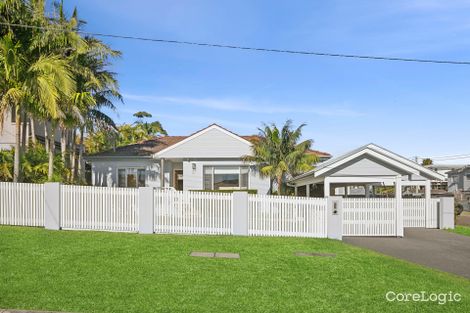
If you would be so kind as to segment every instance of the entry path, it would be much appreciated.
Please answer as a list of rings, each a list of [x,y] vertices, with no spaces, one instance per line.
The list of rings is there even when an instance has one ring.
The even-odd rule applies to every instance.
[[[444,230],[415,228],[405,228],[404,237],[400,238],[372,237],[343,237],[343,241],[350,244],[369,249],[391,256],[409,261],[433,268],[462,276],[470,279],[470,237],[449,232]]]

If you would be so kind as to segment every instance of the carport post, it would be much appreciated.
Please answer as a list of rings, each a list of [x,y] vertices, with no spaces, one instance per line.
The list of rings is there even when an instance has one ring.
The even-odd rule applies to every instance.
[[[404,232],[403,211],[402,190],[402,179],[401,175],[400,175],[396,177],[395,182],[395,190],[396,212],[396,236],[398,237],[402,237],[404,236]]]

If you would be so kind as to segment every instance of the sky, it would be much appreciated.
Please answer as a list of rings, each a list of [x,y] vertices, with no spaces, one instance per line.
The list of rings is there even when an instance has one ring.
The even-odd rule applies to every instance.
[[[263,123],[283,124],[289,118],[296,125],[306,123],[303,133],[305,139],[314,139],[313,148],[337,155],[371,142],[375,143],[407,157],[427,157],[470,153],[468,141],[470,130],[470,66],[377,61],[233,50],[104,38],[105,42],[124,54],[114,62],[112,70],[117,72],[124,101],[113,116],[118,123],[134,121],[133,113],[144,110],[161,122],[170,135],[186,135],[215,122],[241,135],[255,134]],[[69,13],[76,5],[80,18],[86,20],[85,31],[165,39],[284,49],[411,58],[442,59],[470,61],[470,1],[408,0],[253,1],[137,0],[64,0]],[[451,163],[470,163],[470,160],[458,160]]]

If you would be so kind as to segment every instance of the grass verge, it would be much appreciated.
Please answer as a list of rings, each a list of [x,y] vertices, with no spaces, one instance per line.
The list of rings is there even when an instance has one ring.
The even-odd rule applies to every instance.
[[[470,312],[470,281],[462,278],[385,256],[337,241],[322,239],[214,236],[140,235],[136,234],[69,231],[50,231],[42,229],[0,226],[0,308],[31,309],[76,312],[219,312],[237,311],[252,312],[463,312]],[[456,292],[462,294],[462,301],[440,305],[434,302],[386,302],[385,295],[388,291],[441,293]],[[188,257],[191,251],[240,252],[241,259],[212,259]],[[334,253],[337,257],[299,257],[292,255],[295,251]]]

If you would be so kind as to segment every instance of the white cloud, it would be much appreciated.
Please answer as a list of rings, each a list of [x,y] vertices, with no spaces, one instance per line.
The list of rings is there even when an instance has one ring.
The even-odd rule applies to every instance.
[[[136,102],[153,104],[160,103],[170,103],[183,106],[186,105],[207,108],[222,111],[245,112],[263,114],[307,113],[322,116],[356,117],[364,114],[346,107],[342,106],[293,105],[289,104],[282,105],[267,103],[262,101],[244,100],[221,98],[204,98],[164,96],[143,95],[127,94],[123,94],[124,100]]]

